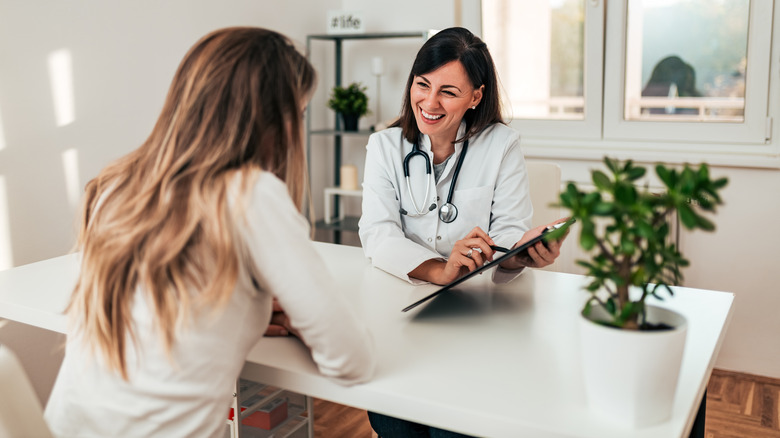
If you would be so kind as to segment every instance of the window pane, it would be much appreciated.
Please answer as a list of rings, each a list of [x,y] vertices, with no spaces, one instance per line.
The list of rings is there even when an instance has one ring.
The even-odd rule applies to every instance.
[[[745,84],[749,14],[749,0],[630,0],[628,8],[626,58],[626,81],[624,115],[626,120],[726,122],[744,122]]]
[[[482,0],[482,33],[494,59],[508,101],[507,118],[583,120],[585,115],[584,82],[584,30],[585,8],[584,0],[519,1],[515,0]]]

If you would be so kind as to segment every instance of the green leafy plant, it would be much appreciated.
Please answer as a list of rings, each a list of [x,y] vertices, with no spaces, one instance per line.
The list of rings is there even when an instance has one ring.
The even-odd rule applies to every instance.
[[[339,113],[346,114],[354,114],[358,116],[362,116],[368,114],[368,98],[365,93],[366,87],[362,86],[358,83],[352,83],[346,87],[336,86],[332,88],[330,97],[328,101],[328,107]]]
[[[715,230],[714,224],[701,213],[706,212],[713,213],[722,202],[718,193],[727,183],[727,178],[711,179],[707,164],[701,164],[697,169],[685,164],[680,171],[657,163],[654,170],[665,188],[659,192],[652,192],[646,184],[641,190],[637,182],[646,175],[646,168],[634,165],[631,160],[623,162],[605,157],[604,162],[612,175],[594,169],[591,174],[595,190],[587,192],[580,190],[575,183],[569,183],[560,196],[560,206],[571,211],[570,222],[576,219],[581,225],[579,240],[581,247],[592,254],[591,260],[577,260],[592,279],[586,288],[591,294],[582,312],[587,317],[595,306],[601,306],[612,320],[598,322],[607,325],[635,330],[646,328],[645,313],[645,299],[650,296],[663,299],[658,293],[663,290],[673,295],[670,285],[678,284],[682,279],[681,268],[690,265],[670,238],[670,222],[676,212],[680,222],[686,229]],[[641,287],[641,293],[629,298],[630,286]],[[555,238],[565,232],[565,227],[552,233],[550,238]]]

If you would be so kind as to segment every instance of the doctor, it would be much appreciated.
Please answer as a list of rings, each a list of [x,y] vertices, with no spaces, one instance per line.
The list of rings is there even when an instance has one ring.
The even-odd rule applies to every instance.
[[[494,258],[493,245],[510,248],[538,235],[545,226],[529,230],[533,213],[525,164],[518,133],[504,124],[501,117],[497,76],[492,59],[485,43],[465,28],[449,28],[436,34],[425,43],[418,53],[409,76],[400,117],[390,128],[370,135],[364,173],[362,215],[359,225],[359,235],[366,255],[376,267],[412,283],[446,284]],[[540,242],[528,251],[529,258],[513,257],[496,270],[495,281],[507,281],[519,274],[524,267],[542,267],[551,264],[560,253],[560,242],[554,241],[546,244]]]

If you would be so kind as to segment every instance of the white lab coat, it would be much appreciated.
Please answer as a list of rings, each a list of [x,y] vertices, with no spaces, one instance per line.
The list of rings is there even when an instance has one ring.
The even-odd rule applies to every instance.
[[[404,157],[412,150],[412,144],[404,139],[400,128],[391,128],[373,134],[369,137],[364,175],[362,214],[359,224],[359,234],[364,252],[374,266],[412,283],[422,282],[407,275],[426,260],[448,258],[455,243],[477,226],[486,231],[497,245],[511,248],[531,226],[533,210],[530,198],[527,173],[518,133],[506,125],[494,124],[470,139],[451,202],[458,208],[458,217],[448,225],[438,219],[438,207],[446,201],[456,165],[462,149],[462,143],[456,144],[454,154],[448,161],[438,183],[434,179],[434,173],[430,173],[430,192],[425,203],[426,174],[423,157],[414,157],[410,162],[410,182],[418,208],[425,211],[435,201],[437,209],[417,218],[400,214],[401,207],[412,215],[417,213],[409,194],[403,170]],[[419,148],[433,159],[429,137],[422,134]],[[459,128],[458,139],[465,132],[465,122]]]

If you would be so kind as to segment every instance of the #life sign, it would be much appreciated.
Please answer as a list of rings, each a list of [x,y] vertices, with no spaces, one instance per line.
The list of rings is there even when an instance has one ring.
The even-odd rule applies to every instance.
[[[365,33],[364,21],[362,12],[356,11],[329,10],[327,14],[327,34],[360,34]]]

